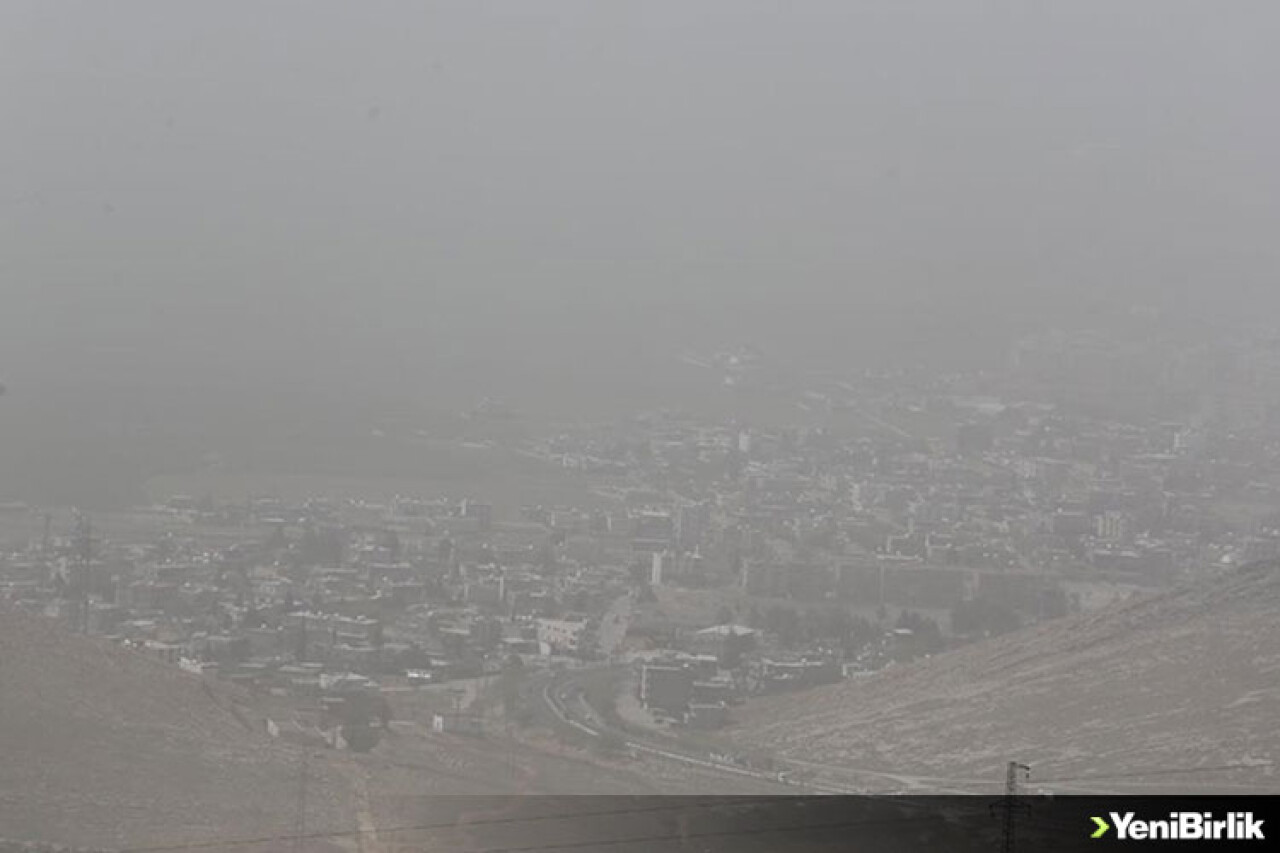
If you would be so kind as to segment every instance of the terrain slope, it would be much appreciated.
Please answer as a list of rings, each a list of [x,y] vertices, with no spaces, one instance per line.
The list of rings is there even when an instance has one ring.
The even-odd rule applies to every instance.
[[[0,609],[0,837],[49,841],[98,849],[292,832],[297,820],[302,764],[300,748],[267,737],[265,721],[247,694],[110,643],[73,634],[51,620]],[[306,803],[311,825],[355,826],[349,776],[324,756],[308,762]]]
[[[1002,781],[1006,762],[1013,760],[1032,765],[1032,786],[1063,792],[1280,790],[1280,771],[1264,764],[1280,760],[1280,564],[1264,563],[1224,571],[1190,585],[1132,598],[1100,611],[1053,621],[838,685],[755,701],[741,712],[733,736],[745,745],[769,748],[818,772],[875,771],[893,775],[893,785],[924,790],[970,790]]]

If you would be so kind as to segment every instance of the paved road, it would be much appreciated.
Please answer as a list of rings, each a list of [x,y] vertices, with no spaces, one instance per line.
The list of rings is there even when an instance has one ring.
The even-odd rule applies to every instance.
[[[543,717],[553,719],[559,728],[593,739],[612,738],[634,755],[659,759],[706,771],[739,784],[748,780],[763,791],[771,793],[785,792],[793,794],[816,793],[848,793],[852,791],[824,785],[798,785],[790,783],[779,773],[754,770],[710,759],[705,755],[643,738],[609,727],[585,700],[580,679],[583,671],[572,671],[532,680],[532,690],[542,708]],[[599,672],[601,668],[592,668],[591,672]]]
[[[775,757],[776,764],[784,769],[782,773],[754,770],[711,759],[706,751],[611,728],[585,699],[582,680],[602,673],[603,667],[594,667],[589,669],[562,673],[544,682],[541,689],[541,698],[549,714],[558,719],[562,725],[594,739],[610,734],[634,752],[699,767],[727,776],[747,777],[788,789],[793,793],[848,794],[861,795],[895,793],[963,794],[986,793],[999,789],[998,780],[914,775],[779,757]],[[790,777],[791,772],[804,775],[803,781]]]

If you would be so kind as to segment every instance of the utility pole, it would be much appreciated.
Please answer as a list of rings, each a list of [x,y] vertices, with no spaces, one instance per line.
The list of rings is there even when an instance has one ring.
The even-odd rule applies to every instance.
[[[76,526],[76,553],[79,561],[77,605],[78,627],[81,632],[87,634],[89,629],[89,607],[92,583],[91,578],[93,554],[93,543],[91,519],[87,513],[77,513]]]
[[[295,822],[295,853],[302,853],[306,831],[306,816],[308,773],[308,766],[310,746],[303,749],[299,774],[299,781],[297,807]]]
[[[1017,800],[1020,778],[1029,778],[1030,767],[1015,761],[1010,761],[1007,766],[1005,792],[1002,804],[1003,816],[1002,853],[1013,853],[1015,846],[1015,835],[1016,813],[1018,806]]]

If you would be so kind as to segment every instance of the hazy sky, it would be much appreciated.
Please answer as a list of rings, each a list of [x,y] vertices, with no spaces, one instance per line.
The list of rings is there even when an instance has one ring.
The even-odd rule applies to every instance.
[[[1053,297],[1061,305],[1113,290],[1186,293],[1238,301],[1277,286],[1280,137],[1273,88],[1280,75],[1280,9],[1272,2],[1006,2],[809,0],[434,2],[229,2],[8,0],[0,10],[0,163],[0,377],[15,391],[25,377],[198,376],[233,383],[247,377],[423,378],[503,360],[526,377],[622,357],[650,358],[668,344],[752,340],[828,355],[869,334],[923,344],[928,317],[967,301],[989,322]]]

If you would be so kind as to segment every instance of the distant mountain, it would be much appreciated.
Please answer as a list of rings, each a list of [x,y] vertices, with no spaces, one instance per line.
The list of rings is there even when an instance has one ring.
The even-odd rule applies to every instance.
[[[807,764],[808,771],[869,786],[929,790],[981,790],[998,788],[1009,760],[1031,765],[1031,786],[1062,793],[1280,791],[1280,591],[1280,564],[1264,563],[1228,570],[1185,587],[1134,598],[1100,611],[1040,625],[841,685],[760,700],[744,710],[734,736],[745,745],[770,749]],[[1189,768],[1231,768],[1188,772]]]
[[[256,712],[248,694],[203,679],[165,663],[103,641],[70,634],[49,620],[0,608],[0,836],[102,849],[294,833],[302,767],[299,750],[267,737],[265,719]],[[350,790],[338,768],[339,754],[322,753],[307,763],[307,826],[314,829],[349,829],[354,826]]]

